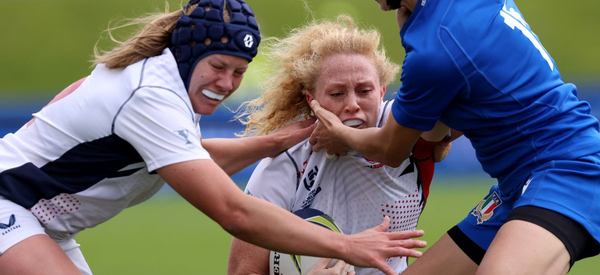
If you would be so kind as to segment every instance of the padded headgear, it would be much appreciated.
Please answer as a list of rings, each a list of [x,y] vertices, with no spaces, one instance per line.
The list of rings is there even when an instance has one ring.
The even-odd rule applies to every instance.
[[[249,6],[242,0],[190,0],[183,10],[184,14],[179,18],[171,35],[169,48],[175,57],[180,75],[187,89],[194,69],[199,60],[211,54],[223,54],[237,56],[245,59],[250,62],[257,53],[257,49],[260,42],[260,31],[253,12]],[[223,17],[224,8],[230,16],[230,21],[226,23]],[[198,5],[192,10],[192,5]]]

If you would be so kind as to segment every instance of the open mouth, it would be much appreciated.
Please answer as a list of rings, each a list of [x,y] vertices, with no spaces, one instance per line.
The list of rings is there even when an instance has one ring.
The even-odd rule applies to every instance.
[[[219,101],[219,102],[223,100],[226,96],[221,94],[219,94],[207,89],[203,89],[202,92],[203,95],[210,99],[215,101]]]
[[[360,126],[364,123],[364,121],[360,119],[349,119],[344,121],[343,120],[343,124],[350,127],[356,128]]]

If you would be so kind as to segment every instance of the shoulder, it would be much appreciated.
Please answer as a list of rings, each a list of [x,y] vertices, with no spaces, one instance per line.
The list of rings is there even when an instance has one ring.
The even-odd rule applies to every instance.
[[[245,189],[246,193],[255,197],[263,199],[289,210],[292,208],[297,188],[299,184],[304,162],[303,158],[306,152],[308,140],[287,150],[273,158],[266,158],[260,161],[250,177]]]
[[[169,49],[165,49],[161,55],[148,58],[130,66],[131,70],[132,78],[136,78],[139,79],[139,86],[158,87],[174,91],[181,94],[187,94],[187,92],[179,74],[178,68],[174,57]]]
[[[288,149],[276,156],[272,158],[266,158],[260,161],[258,165],[253,174],[265,173],[265,170],[278,170],[279,172],[291,174],[293,173],[295,175],[301,171],[303,164],[310,156],[312,152],[312,148],[308,140],[306,140]]]

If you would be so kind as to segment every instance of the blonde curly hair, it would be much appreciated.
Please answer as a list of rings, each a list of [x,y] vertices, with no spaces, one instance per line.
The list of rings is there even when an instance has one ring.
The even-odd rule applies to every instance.
[[[391,62],[380,45],[380,34],[375,30],[366,30],[358,28],[350,16],[342,15],[334,21],[314,21],[305,26],[294,29],[289,36],[282,39],[271,39],[266,42],[266,56],[272,63],[273,72],[264,85],[264,93],[258,98],[245,102],[242,106],[242,110],[237,117],[246,127],[241,136],[245,136],[266,134],[283,127],[294,121],[311,117],[311,110],[305,98],[304,92],[313,91],[315,82],[320,72],[322,60],[331,55],[342,53],[360,54],[369,58],[374,64],[380,79],[381,84],[387,86],[396,76],[399,70],[399,66]]]

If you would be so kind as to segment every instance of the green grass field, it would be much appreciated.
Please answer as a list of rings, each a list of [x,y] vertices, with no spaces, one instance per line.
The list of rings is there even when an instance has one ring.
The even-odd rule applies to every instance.
[[[181,198],[175,195],[164,195],[127,210],[108,222],[92,229],[82,232],[78,238],[84,253],[95,274],[103,275],[166,274],[172,275],[181,274],[226,274],[226,269],[230,238],[218,225],[196,210]],[[420,222],[420,227],[426,231],[426,240],[431,244],[470,209],[487,190],[487,183],[465,185],[437,180],[434,184],[428,204]],[[569,274],[587,275],[600,273],[600,256],[582,261],[576,264]]]

